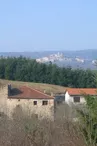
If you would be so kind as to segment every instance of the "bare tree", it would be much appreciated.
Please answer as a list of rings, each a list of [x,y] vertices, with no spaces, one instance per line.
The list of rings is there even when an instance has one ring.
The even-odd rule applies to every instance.
[[[48,119],[38,119],[34,117],[36,116],[30,116],[25,113],[19,105],[14,111],[13,115],[13,119],[11,120],[7,117],[6,116],[0,119],[0,146],[84,146],[84,141],[82,136],[79,130],[78,125],[78,124],[72,121],[70,115],[69,116],[67,115],[71,113],[71,108],[69,112],[69,107],[63,106],[61,106],[59,111],[56,112],[58,112],[55,121],[52,121]],[[65,113],[64,115],[64,111],[66,112]],[[62,112],[63,112],[62,114],[60,113]],[[62,115],[60,116],[59,114],[60,114]],[[67,110],[68,108],[68,111],[66,111]],[[4,122],[5,119],[5,124]],[[63,118],[60,118],[61,117]]]

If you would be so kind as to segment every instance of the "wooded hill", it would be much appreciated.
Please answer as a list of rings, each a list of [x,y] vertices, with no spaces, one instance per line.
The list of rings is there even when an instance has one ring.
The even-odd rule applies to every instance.
[[[33,59],[29,59],[21,57],[17,58],[0,58],[0,78],[3,79],[21,81],[30,82],[43,83],[59,85],[67,87],[88,88],[86,87],[97,87],[96,75],[95,72],[94,72],[90,70],[77,69],[73,69],[70,67],[62,67],[64,68],[59,67],[56,65],[51,63],[47,65],[48,64],[42,64],[38,63],[34,60]]]

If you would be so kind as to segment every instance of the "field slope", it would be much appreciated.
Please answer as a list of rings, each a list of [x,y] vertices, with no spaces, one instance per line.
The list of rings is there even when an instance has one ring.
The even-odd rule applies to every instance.
[[[48,84],[38,83],[26,82],[16,81],[6,80],[0,79],[0,84],[4,84],[5,85],[10,84],[14,87],[27,86],[37,89],[43,92],[45,91],[43,90],[45,90],[47,94],[51,94],[52,92],[55,93],[64,92],[65,91],[65,87],[61,86],[54,85]]]

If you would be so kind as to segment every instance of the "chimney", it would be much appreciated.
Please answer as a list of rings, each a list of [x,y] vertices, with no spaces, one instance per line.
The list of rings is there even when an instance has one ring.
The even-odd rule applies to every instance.
[[[52,98],[54,95],[52,91],[51,94]]]
[[[10,96],[11,92],[11,84],[8,84],[8,96]]]
[[[46,94],[46,90],[44,90],[45,95]]]

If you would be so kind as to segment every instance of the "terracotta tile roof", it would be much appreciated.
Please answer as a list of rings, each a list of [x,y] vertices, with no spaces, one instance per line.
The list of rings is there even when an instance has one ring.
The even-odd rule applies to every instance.
[[[92,95],[97,95],[97,88],[67,88],[68,93],[71,95],[79,95],[83,94]]]
[[[10,95],[8,98],[19,99],[51,99],[55,98],[51,96],[43,93],[43,92],[37,90],[26,86],[21,86],[23,87],[17,88],[15,89],[19,92],[18,93],[14,92],[16,93]],[[12,90],[14,90],[13,88]]]

